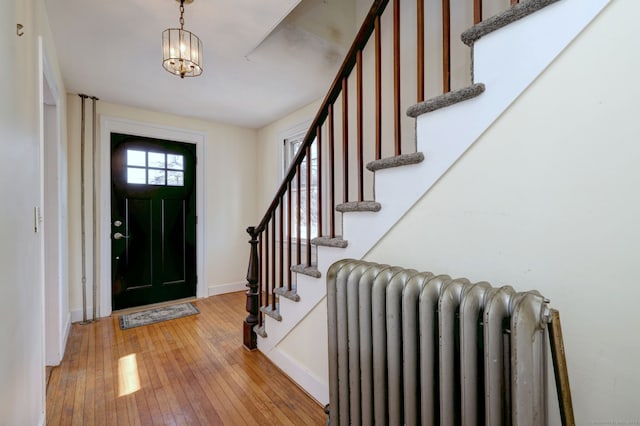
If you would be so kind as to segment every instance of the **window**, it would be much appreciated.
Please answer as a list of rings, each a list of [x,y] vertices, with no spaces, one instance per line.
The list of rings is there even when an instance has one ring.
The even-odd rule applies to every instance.
[[[300,184],[300,188],[297,188],[297,178],[292,181],[291,192],[294,221],[292,219],[292,237],[297,238],[297,223],[295,209],[297,208],[298,196],[302,197],[300,201],[301,209],[300,214],[301,218],[300,229],[300,234],[302,238],[306,238],[307,229],[306,216],[307,218],[306,203],[307,188],[306,175],[308,157],[301,164],[300,170],[302,174]],[[311,146],[311,185],[310,189],[311,193],[311,232],[312,238],[318,235],[318,228],[317,230],[318,218],[317,204],[318,196],[318,161],[317,144],[314,142]],[[285,150],[284,175],[288,170],[290,165],[301,147],[306,132],[297,134],[284,140]]]
[[[132,184],[144,184],[162,186],[184,186],[184,156],[168,153],[150,152],[133,149],[128,149],[126,162],[127,166],[127,183]]]

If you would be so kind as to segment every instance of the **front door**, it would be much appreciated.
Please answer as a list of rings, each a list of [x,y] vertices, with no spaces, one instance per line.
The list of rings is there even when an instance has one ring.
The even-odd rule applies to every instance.
[[[196,296],[196,205],[195,170],[196,164],[195,145],[170,141],[112,133],[111,138],[111,178],[112,304],[113,310]]]

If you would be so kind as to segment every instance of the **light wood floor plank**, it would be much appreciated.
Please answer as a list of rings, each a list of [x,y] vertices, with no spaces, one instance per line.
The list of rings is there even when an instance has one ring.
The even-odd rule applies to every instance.
[[[324,425],[325,417],[322,408],[302,391],[261,353],[242,349],[242,322],[246,314],[244,310],[245,294],[241,292],[194,301],[202,314],[128,330],[120,330],[117,315],[88,325],[73,324],[65,356],[60,366],[53,369],[47,391],[47,425],[65,425],[75,424],[116,426],[151,425]],[[140,389],[130,389],[131,394],[121,395],[122,363],[133,362]]]
[[[92,327],[88,329],[87,338],[87,371],[95,371],[95,374],[85,374],[85,379],[84,400],[83,404],[84,408],[82,424],[88,426],[95,426],[95,409],[96,405],[95,396],[96,384],[98,377],[100,374],[96,367],[96,327]]]

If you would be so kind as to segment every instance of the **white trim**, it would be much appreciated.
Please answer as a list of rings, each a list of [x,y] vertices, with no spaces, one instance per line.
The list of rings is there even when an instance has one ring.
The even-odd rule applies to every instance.
[[[279,145],[278,143],[280,158],[280,180],[283,180],[288,168],[287,159],[287,150],[285,150],[285,146],[284,141],[292,138],[304,132],[303,139],[310,127],[313,119],[309,118],[301,122],[286,129],[282,130],[278,132],[278,137]]]
[[[288,376],[295,382],[301,386],[308,394],[323,406],[329,403],[329,397],[328,384],[323,382],[302,365],[298,361],[279,349],[279,347],[274,347],[267,355],[270,360]]]
[[[208,297],[229,293],[243,291],[247,289],[246,284],[247,286],[247,281],[241,281],[243,282],[230,283],[215,285],[208,285]]]
[[[196,213],[199,219],[196,226],[197,252],[197,278],[196,297],[203,298],[207,296],[205,261],[206,256],[204,240],[205,232],[205,213],[204,180],[206,132],[171,127],[153,123],[144,123],[120,118],[101,115],[100,120],[100,150],[99,154],[100,170],[99,208],[101,213],[99,217],[99,250],[100,264],[99,277],[100,298],[99,313],[101,317],[109,316],[112,312],[111,299],[111,246],[110,235],[111,231],[110,220],[102,220],[111,217],[111,197],[110,184],[111,180],[110,141],[110,135],[113,132],[196,144],[197,161],[196,169]]]
[[[49,365],[58,365],[64,355],[66,344],[66,327],[65,320],[69,313],[62,310],[68,307],[68,282],[66,274],[68,259],[68,253],[66,241],[66,227],[67,208],[66,168],[63,161],[64,151],[62,147],[61,123],[62,119],[60,93],[52,66],[49,60],[43,37],[38,36],[38,59],[40,150],[40,177],[39,222],[44,222],[37,232],[42,232],[41,245],[43,336],[44,364]]]
[[[35,232],[40,233],[39,218],[39,212],[44,204],[44,184],[45,180],[44,153],[44,140],[45,136],[44,121],[44,85],[46,78],[44,74],[45,62],[45,56],[43,39],[41,35],[38,38],[38,75],[39,141],[39,193],[38,201],[39,207],[35,207]],[[41,297],[39,309],[41,316],[40,344],[41,348],[40,354],[41,358],[41,399],[40,403],[42,408],[39,424],[43,424],[42,422],[46,407],[46,371],[47,349],[47,320],[45,274],[45,242],[44,235],[39,235],[40,251],[39,267],[40,277],[39,281]]]

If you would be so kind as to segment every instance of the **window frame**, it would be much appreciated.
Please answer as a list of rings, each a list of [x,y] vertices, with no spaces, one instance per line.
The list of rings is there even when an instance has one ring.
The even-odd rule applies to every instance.
[[[282,180],[286,176],[290,165],[297,153],[297,149],[293,149],[295,144],[302,144],[310,126],[311,120],[290,128],[288,131],[281,133],[280,138],[282,142]],[[315,173],[315,181],[312,176],[311,188],[312,192],[311,215],[312,219],[311,234],[313,239],[317,234],[317,227],[318,223],[317,218],[317,203],[312,202],[314,198],[313,193],[317,196],[319,187],[317,177],[317,173]],[[297,202],[297,197],[300,192],[296,185],[295,178],[291,186],[291,193],[287,194],[292,197],[292,211],[295,211],[295,207]],[[306,240],[306,214],[301,211],[301,228],[300,233],[303,245]],[[291,243],[297,243],[297,230],[295,220],[291,225],[292,230]],[[285,218],[283,234],[286,241],[289,237],[288,232],[288,222],[289,218]],[[312,144],[312,158],[318,159],[317,145],[315,141]],[[303,177],[301,184],[302,193],[306,198],[306,177]],[[307,159],[305,159],[301,166],[301,173],[305,168]],[[303,206],[305,200],[301,200],[301,206]]]

